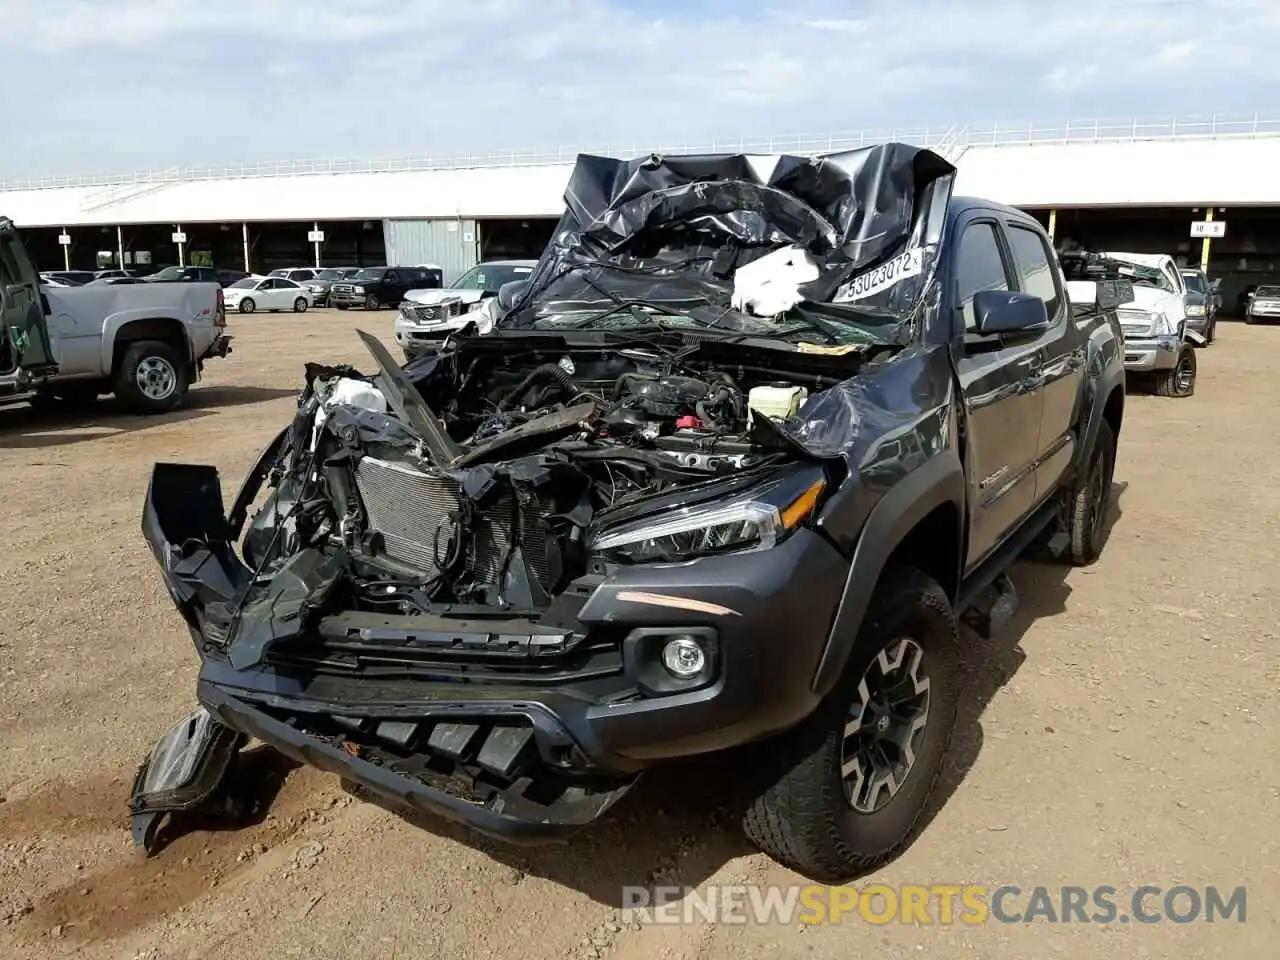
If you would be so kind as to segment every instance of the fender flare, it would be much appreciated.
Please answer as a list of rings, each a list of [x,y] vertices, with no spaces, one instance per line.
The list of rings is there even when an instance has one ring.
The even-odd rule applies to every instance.
[[[1117,370],[1112,370],[1100,380],[1081,432],[1081,441],[1074,455],[1073,475],[1084,469],[1093,451],[1108,400],[1117,389],[1125,393],[1125,377],[1123,366]]]
[[[854,550],[845,587],[811,685],[814,693],[823,697],[833,688],[843,671],[880,578],[892,553],[924,518],[939,506],[953,504],[959,518],[956,541],[956,584],[960,578],[966,516],[967,482],[956,450],[948,450],[913,470],[891,487],[869,512]]]
[[[193,366],[196,361],[194,346],[188,326],[180,317],[157,312],[155,308],[144,308],[119,311],[108,315],[104,320],[101,347],[101,369],[111,375],[115,356],[115,350],[119,332],[126,325],[135,321],[151,321],[177,324],[181,330],[187,359]]]

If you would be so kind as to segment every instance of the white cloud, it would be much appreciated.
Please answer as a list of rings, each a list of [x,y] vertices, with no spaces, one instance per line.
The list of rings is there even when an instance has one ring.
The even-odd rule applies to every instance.
[[[1175,66],[1181,65],[1190,61],[1197,51],[1197,46],[1192,40],[1183,40],[1161,46],[1155,53],[1154,60],[1162,65]]]
[[[787,5],[716,0],[495,0],[328,0],[310,5],[284,0],[0,0],[6,44],[6,80],[28,75],[35,96],[0,95],[3,129],[22,130],[21,149],[0,153],[0,174],[41,175],[305,156],[420,154],[613,142],[656,146],[787,134],[1007,122],[1267,110],[1264,91],[1280,85],[1280,62],[1268,53],[1280,39],[1280,7],[1269,0],[993,0],[979,5],[942,0],[799,0]],[[227,121],[246,112],[267,119],[249,139],[226,137]]]

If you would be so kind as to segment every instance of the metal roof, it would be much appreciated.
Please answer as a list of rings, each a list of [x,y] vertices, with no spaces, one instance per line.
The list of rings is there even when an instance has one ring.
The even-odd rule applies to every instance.
[[[558,217],[573,159],[579,152],[613,156],[686,153],[810,154],[850,149],[891,140],[929,146],[958,164],[957,190],[1015,206],[1242,205],[1280,204],[1280,118],[1221,117],[1154,120],[1085,120],[1053,125],[1019,124],[904,129],[843,134],[778,136],[648,148],[632,144],[375,160],[298,160],[227,167],[135,172],[95,177],[0,181],[0,211],[22,226],[78,226],[150,223],[251,222],[407,218]]]

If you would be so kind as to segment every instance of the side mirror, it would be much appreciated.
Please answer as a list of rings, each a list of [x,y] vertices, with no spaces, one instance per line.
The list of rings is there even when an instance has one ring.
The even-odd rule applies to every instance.
[[[1006,291],[980,291],[973,297],[973,307],[976,320],[976,332],[981,335],[988,335],[1038,331],[1048,327],[1047,308],[1044,299],[1022,292]]]
[[[530,280],[517,280],[502,284],[497,293],[498,306],[502,312],[509,311],[530,286]]]

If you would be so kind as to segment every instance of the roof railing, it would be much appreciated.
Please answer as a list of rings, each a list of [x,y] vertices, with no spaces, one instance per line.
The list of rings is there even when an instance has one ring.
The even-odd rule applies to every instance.
[[[579,153],[634,157],[651,153],[676,154],[729,152],[807,155],[853,149],[880,142],[899,141],[933,148],[941,147],[954,156],[971,147],[1122,142],[1161,140],[1256,138],[1280,136],[1280,116],[1214,114],[1210,116],[1179,116],[1150,119],[1087,119],[1048,124],[1004,124],[895,128],[836,133],[740,137],[676,145],[604,144],[484,151],[465,151],[385,158],[342,158],[263,161],[213,166],[172,167],[103,175],[0,178],[0,190],[11,191],[87,187],[108,187],[147,183],[173,183],[248,178],[346,174],[367,174],[542,166],[571,163]]]

